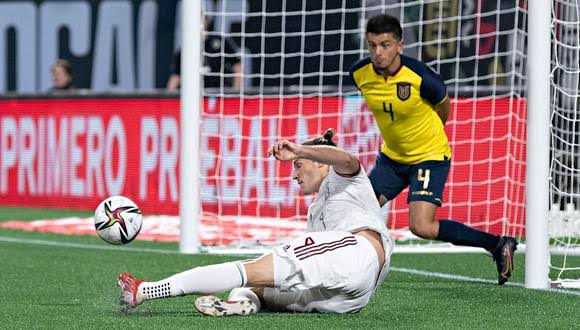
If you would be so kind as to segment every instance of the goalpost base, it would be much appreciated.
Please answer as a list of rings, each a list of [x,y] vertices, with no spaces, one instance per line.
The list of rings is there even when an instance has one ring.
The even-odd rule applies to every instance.
[[[565,289],[563,288],[572,289],[580,289],[580,277],[579,279],[573,280],[568,279],[564,280],[562,280],[550,281],[550,288],[557,289]]]

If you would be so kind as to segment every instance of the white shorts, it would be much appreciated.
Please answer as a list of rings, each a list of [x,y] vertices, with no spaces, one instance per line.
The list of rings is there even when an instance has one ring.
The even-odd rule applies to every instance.
[[[275,288],[265,288],[263,298],[267,309],[277,311],[318,312],[341,313],[357,312],[367,304],[375,290],[376,281],[380,271],[378,261],[375,250],[372,245],[366,238],[346,232],[312,232],[301,236],[288,244],[276,248],[273,252],[274,278]]]

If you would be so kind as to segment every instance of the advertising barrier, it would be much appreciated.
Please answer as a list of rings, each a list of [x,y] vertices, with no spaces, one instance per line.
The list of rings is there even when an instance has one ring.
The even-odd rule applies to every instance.
[[[0,100],[0,205],[91,210],[109,195],[124,195],[134,200],[146,214],[178,214],[180,160],[180,112],[178,99],[125,98],[72,98],[68,99],[24,99]],[[357,155],[369,173],[381,142],[372,116],[360,97],[320,97],[292,98],[243,98],[205,99],[201,121],[200,192],[204,214],[217,217],[226,216],[277,219],[303,219],[311,197],[301,195],[297,185],[291,179],[292,163],[280,163],[266,157],[267,148],[277,139],[284,138],[299,141],[320,134],[330,127],[337,128],[340,146]],[[522,99],[478,100],[452,100],[452,113],[446,128],[453,151],[453,165],[447,183],[443,206],[437,217],[458,219],[491,232],[513,231],[521,235],[524,219],[525,148],[525,103]],[[393,202],[389,228],[407,227],[406,191]]]

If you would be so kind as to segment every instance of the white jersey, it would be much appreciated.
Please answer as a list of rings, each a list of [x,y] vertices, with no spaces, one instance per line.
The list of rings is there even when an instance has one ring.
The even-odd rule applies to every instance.
[[[359,311],[366,305],[377,288],[383,281],[388,271],[393,244],[381,215],[381,211],[370,182],[362,166],[357,174],[350,176],[341,176],[331,166],[328,174],[321,184],[318,194],[308,210],[307,233],[282,246],[275,248],[273,252],[274,276],[274,288],[265,288],[263,295],[264,300],[269,309],[303,312],[313,311],[342,313]],[[380,270],[374,247],[366,237],[352,234],[366,229],[375,231],[381,235],[385,254],[385,262]]]
[[[358,174],[351,176],[340,175],[330,166],[328,175],[322,182],[315,200],[309,207],[307,223],[307,232],[320,231],[347,231],[352,233],[367,229],[373,230],[391,240],[383,219],[380,207],[371,184],[364,169],[361,164]]]
[[[385,252],[386,260],[390,259],[394,244],[387,230],[380,207],[369,179],[361,164],[360,169],[356,175],[346,176],[338,174],[331,165],[329,169],[329,173],[321,184],[319,191],[314,201],[309,208],[307,222],[307,232],[330,231],[346,231],[352,233],[368,229],[375,231],[381,235]],[[387,272],[388,262],[386,262],[377,281],[377,285],[383,282]]]

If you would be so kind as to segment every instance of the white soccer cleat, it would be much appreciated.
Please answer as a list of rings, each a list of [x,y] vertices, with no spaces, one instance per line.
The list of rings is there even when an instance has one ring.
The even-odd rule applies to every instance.
[[[248,299],[237,301],[223,301],[219,298],[215,296],[201,296],[195,300],[194,305],[195,309],[201,313],[206,315],[213,316],[240,315],[249,315],[257,313],[257,307],[255,303]]]
[[[141,304],[145,300],[145,296],[139,293],[139,285],[145,280],[137,280],[132,277],[132,275],[126,272],[124,272],[119,275],[118,279],[118,283],[120,287],[122,295],[121,298],[121,303],[130,307],[135,307]]]

